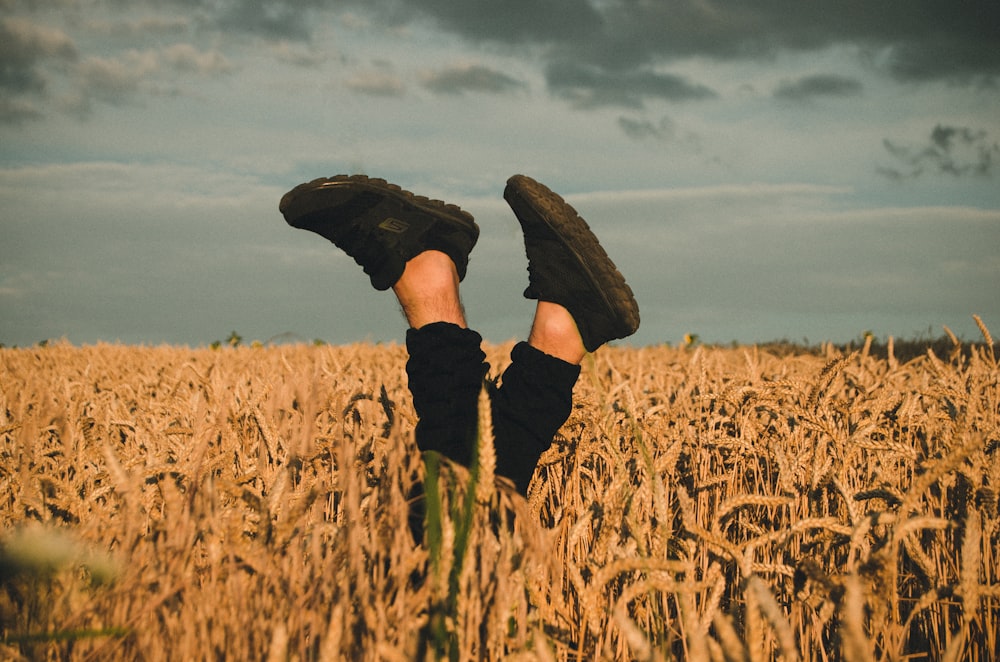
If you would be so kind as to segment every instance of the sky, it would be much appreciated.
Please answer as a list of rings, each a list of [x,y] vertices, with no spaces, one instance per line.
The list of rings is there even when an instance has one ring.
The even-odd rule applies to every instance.
[[[406,325],[390,292],[375,292],[355,262],[319,236],[287,226],[277,209],[281,194],[302,182],[346,172],[384,178],[413,192],[460,205],[474,215],[482,231],[461,290],[470,325],[493,343],[525,337],[534,305],[521,296],[528,277],[519,226],[501,196],[507,177],[528,174],[563,195],[584,216],[630,284],[641,308],[641,327],[624,345],[674,344],[693,333],[705,342],[848,341],[872,332],[877,338],[938,337],[946,326],[965,340],[981,339],[973,314],[1000,336],[1000,4],[992,0],[847,0],[826,3],[780,0],[0,0],[0,344],[23,346],[46,340],[202,346],[236,331],[247,340],[402,341]]]

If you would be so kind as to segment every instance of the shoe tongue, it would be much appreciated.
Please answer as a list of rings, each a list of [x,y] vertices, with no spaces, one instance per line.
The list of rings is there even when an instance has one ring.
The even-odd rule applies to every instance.
[[[534,242],[561,241],[553,229],[549,227],[543,220],[538,222],[522,225],[524,237],[526,244]]]
[[[562,242],[556,240],[553,234],[553,238],[545,238],[535,237],[527,247],[529,284],[524,292],[524,298],[554,302],[567,307],[567,301],[572,299],[573,291],[580,289],[580,283],[574,282],[573,274],[577,268],[577,264],[569,250]]]

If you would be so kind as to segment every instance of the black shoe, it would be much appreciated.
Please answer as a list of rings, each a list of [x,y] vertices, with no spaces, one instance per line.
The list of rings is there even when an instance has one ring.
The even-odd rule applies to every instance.
[[[639,310],[631,290],[586,223],[568,203],[544,185],[524,175],[514,175],[508,180],[504,195],[522,226],[529,265],[529,285],[524,294],[526,298],[552,302],[562,305],[570,312],[581,334],[587,351],[592,351],[612,339],[624,338],[634,333],[639,325]]]
[[[402,274],[407,261],[426,250],[439,250],[450,256],[456,266],[460,281],[465,276],[469,255],[478,238],[479,230],[472,216],[457,206],[415,195],[383,180],[359,175],[339,175],[334,177],[317,179],[297,186],[282,197],[279,208],[289,225],[315,232],[328,239],[352,257],[365,270],[376,290],[386,290],[393,286]]]

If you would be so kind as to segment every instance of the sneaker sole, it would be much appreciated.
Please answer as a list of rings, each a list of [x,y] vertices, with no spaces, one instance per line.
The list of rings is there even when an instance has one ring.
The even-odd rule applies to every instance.
[[[638,305],[631,289],[586,222],[563,198],[544,185],[525,175],[514,175],[508,180],[504,195],[520,222],[524,223],[517,211],[520,205],[527,205],[541,221],[545,223],[575,256],[581,271],[601,297],[606,309],[619,323],[617,338],[623,338],[631,335],[638,329],[640,321]]]
[[[295,187],[283,196],[279,204],[279,209],[288,224],[297,228],[301,228],[297,221],[317,211],[344,203],[331,196],[342,189],[345,203],[350,195],[367,192],[391,198],[472,231],[478,236],[479,229],[472,215],[455,205],[417,195],[379,178],[372,178],[362,175],[340,175],[328,178],[319,178]]]

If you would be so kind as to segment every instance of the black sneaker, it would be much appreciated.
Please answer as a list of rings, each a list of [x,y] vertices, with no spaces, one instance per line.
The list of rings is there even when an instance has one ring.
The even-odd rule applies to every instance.
[[[504,195],[522,226],[528,260],[529,285],[524,294],[526,298],[554,302],[566,308],[574,318],[587,351],[592,351],[610,340],[624,338],[634,333],[639,325],[639,310],[631,290],[586,223],[568,203],[544,185],[524,175],[514,175],[508,180]]]
[[[472,216],[457,206],[415,195],[383,180],[359,175],[340,175],[330,178],[321,178],[297,186],[282,197],[279,208],[289,225],[318,233],[343,250],[362,266],[376,290],[386,290],[393,286],[402,274],[407,261],[426,250],[439,250],[450,256],[456,266],[460,281],[465,276],[469,255],[478,238],[479,230]]]

